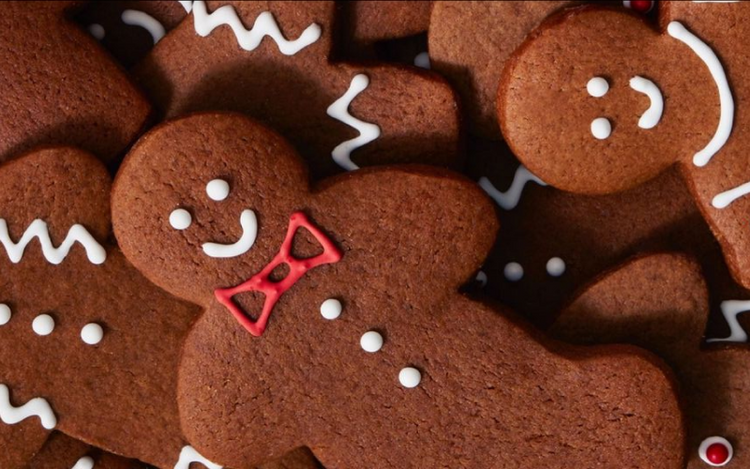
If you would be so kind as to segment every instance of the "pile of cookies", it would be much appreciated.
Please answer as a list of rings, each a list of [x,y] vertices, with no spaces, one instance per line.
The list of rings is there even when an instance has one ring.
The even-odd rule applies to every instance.
[[[0,469],[59,469],[568,468],[688,469],[750,466],[750,352],[746,343],[750,300],[750,162],[742,130],[750,32],[750,3],[726,1],[535,2],[367,1],[72,1],[4,1],[0,32],[0,110],[0,448]]]

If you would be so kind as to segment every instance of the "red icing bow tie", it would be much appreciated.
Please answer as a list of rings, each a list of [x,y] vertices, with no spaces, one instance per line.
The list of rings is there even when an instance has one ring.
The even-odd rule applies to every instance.
[[[329,238],[308,220],[303,212],[295,212],[290,219],[288,230],[279,252],[274,258],[263,270],[244,282],[232,288],[220,289],[215,289],[215,296],[220,303],[225,306],[244,328],[254,336],[261,336],[266,329],[267,323],[275,305],[281,296],[290,288],[308,271],[321,265],[336,263],[341,259],[342,254]],[[323,248],[323,253],[311,258],[303,259],[295,258],[291,252],[294,236],[300,227],[306,228],[314,237]],[[255,322],[239,308],[231,298],[238,293],[257,291],[266,295],[262,311],[258,318]],[[278,282],[271,281],[269,277],[273,270],[281,264],[287,264],[289,268],[289,273],[284,279]]]

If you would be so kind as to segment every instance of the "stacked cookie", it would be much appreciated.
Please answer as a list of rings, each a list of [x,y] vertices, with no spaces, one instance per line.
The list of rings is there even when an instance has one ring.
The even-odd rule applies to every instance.
[[[580,2],[284,2],[169,1],[7,2],[2,39],[5,120],[0,125],[0,242],[0,422],[0,468],[439,468],[657,468],[742,467],[750,458],[744,421],[747,341],[741,313],[750,309],[744,257],[746,170],[741,153],[743,42],[750,6],[733,3],[675,2],[590,5]]]

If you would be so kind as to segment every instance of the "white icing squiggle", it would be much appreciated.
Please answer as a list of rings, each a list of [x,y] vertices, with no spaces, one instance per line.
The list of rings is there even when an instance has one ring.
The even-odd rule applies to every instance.
[[[712,206],[718,209],[724,209],[736,200],[750,193],[750,181],[730,190],[721,193],[715,196],[712,200]]]
[[[723,66],[715,53],[705,42],[689,31],[680,23],[672,20],[667,29],[668,34],[686,44],[706,65],[718,88],[720,104],[720,118],[716,132],[710,142],[701,150],[694,155],[693,162],[698,167],[705,166],[711,159],[726,143],[732,131],[734,116],[734,101]]]
[[[651,102],[650,106],[641,116],[638,124],[641,129],[651,129],[659,123],[662,116],[664,105],[663,97],[661,92],[654,82],[645,78],[638,76],[634,76],[629,83],[631,88],[636,91],[647,95]]]
[[[272,13],[265,11],[259,14],[251,30],[246,30],[234,7],[230,5],[223,5],[212,13],[208,13],[205,1],[198,0],[193,2],[192,9],[196,33],[203,37],[208,36],[217,26],[228,25],[234,33],[240,46],[247,51],[255,50],[261,43],[263,39],[267,36],[276,42],[280,51],[285,55],[293,55],[317,41],[321,36],[322,28],[316,24],[310,24],[296,40],[287,40],[280,30]]]
[[[102,264],[106,259],[106,251],[91,235],[82,225],[76,224],[71,227],[62,243],[56,248],[52,243],[46,222],[40,219],[33,220],[19,241],[15,244],[10,238],[6,220],[0,218],[0,242],[4,247],[12,263],[19,263],[22,259],[26,247],[34,238],[38,238],[44,255],[48,262],[56,265],[61,263],[68,254],[71,248],[76,242],[82,245],[90,262],[94,264]]]
[[[481,177],[479,181],[480,186],[499,206],[505,210],[512,210],[518,205],[525,185],[529,182],[533,182],[545,187],[547,184],[533,174],[524,166],[520,165],[516,170],[513,181],[506,192],[499,192],[489,179],[485,177]]]
[[[154,44],[158,43],[163,38],[166,33],[164,26],[156,19],[150,15],[142,11],[127,9],[122,12],[121,19],[125,24],[142,27],[147,30],[152,37]]]
[[[737,316],[741,313],[750,311],[750,301],[734,300],[728,300],[722,302],[720,306],[724,317],[730,329],[730,335],[725,338],[706,339],[708,343],[717,342],[736,342],[743,343],[748,341],[748,337],[747,334],[739,323]]]
[[[239,240],[231,244],[209,243],[204,243],[202,246],[204,253],[210,257],[217,258],[227,258],[236,257],[244,254],[250,250],[254,244],[257,236],[257,219],[255,214],[251,209],[246,209],[241,213],[240,220],[240,224],[243,230],[243,233]]]
[[[209,469],[222,469],[222,466],[215,464],[204,457],[191,446],[186,446],[182,448],[178,461],[174,467],[174,469],[189,469],[191,463],[198,463],[202,464]]]
[[[346,93],[329,106],[326,113],[331,117],[344,123],[357,130],[360,134],[358,137],[344,142],[335,147],[332,153],[332,157],[337,164],[348,171],[359,169],[357,165],[351,161],[351,153],[355,150],[371,142],[379,137],[381,132],[379,127],[374,124],[365,122],[356,118],[350,114],[348,109],[354,99],[369,86],[369,78],[363,74],[358,74],[352,80],[349,88]]]
[[[19,407],[14,407],[10,402],[10,395],[8,387],[4,384],[0,384],[0,420],[6,424],[13,425],[31,417],[38,417],[43,427],[48,430],[54,429],[57,423],[57,419],[48,402],[42,398],[36,398],[32,399],[25,404]]]
[[[85,457],[80,458],[73,467],[72,469],[93,469],[95,464],[93,459],[92,458],[88,456],[83,456]]]
[[[184,9],[185,9],[186,13],[190,13],[192,10],[192,0],[178,0],[178,4],[179,2]]]

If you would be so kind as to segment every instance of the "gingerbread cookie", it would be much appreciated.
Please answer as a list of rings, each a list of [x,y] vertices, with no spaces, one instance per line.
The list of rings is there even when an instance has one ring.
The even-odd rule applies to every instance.
[[[750,15],[750,3],[728,3],[664,2],[660,7],[658,31],[637,16],[618,11],[591,7],[565,13],[542,24],[517,52],[504,73],[498,100],[498,113],[508,144],[524,165],[546,183],[576,193],[603,194],[628,189],[653,178],[677,162],[686,183],[720,244],[734,277],[745,287],[750,286],[750,256],[744,255],[750,248],[746,219],[748,207],[745,160],[741,149],[746,146],[741,107],[747,88],[741,74],[745,63],[741,45],[747,39],[743,18]],[[560,56],[560,44],[565,44],[569,59]],[[595,48],[587,38],[598,37]],[[560,112],[538,112],[542,109],[556,109]],[[735,22],[740,27],[726,28]]]
[[[328,61],[333,44],[335,6],[333,2],[196,2],[192,6],[191,15],[161,41],[136,69],[137,76],[167,117],[203,110],[227,110],[238,111],[263,120],[288,137],[311,164],[313,175],[317,177],[376,163],[417,161],[452,166],[460,164],[459,114],[454,94],[446,82],[434,74],[394,65],[355,65]]]
[[[135,138],[144,127],[150,111],[150,106],[121,70],[113,63],[88,34],[66,18],[69,10],[78,3],[73,1],[35,2],[12,1],[3,3],[3,14],[0,20],[0,61],[4,64],[0,73],[0,108],[6,114],[0,125],[0,162],[39,144],[73,144],[90,151],[106,162],[113,162]]]
[[[325,467],[624,467],[681,467],[683,446],[682,421],[670,379],[657,360],[635,348],[574,348],[550,341],[513,319],[509,311],[473,301],[457,291],[476,271],[492,245],[497,226],[490,200],[472,182],[442,170],[421,166],[371,168],[327,180],[310,189],[306,170],[288,143],[265,128],[237,114],[200,114],[164,124],[143,137],[126,159],[114,185],[112,205],[115,235],[130,261],[158,285],[205,308],[184,345],[178,390],[182,427],[191,441],[209,458],[237,468],[253,464],[261,457],[306,444]]]
[[[750,462],[750,425],[744,415],[750,407],[750,352],[746,345],[711,346],[712,339],[703,340],[708,310],[708,292],[698,264],[681,255],[661,254],[638,258],[607,274],[582,292],[560,316],[552,331],[557,336],[573,342],[590,344],[617,343],[634,343],[656,352],[674,367],[679,379],[688,421],[689,460],[686,467],[690,469],[725,466],[729,468],[747,467]],[[727,310],[741,310],[744,306],[735,302],[726,305]]]
[[[146,465],[137,461],[126,459],[109,453],[103,452],[84,443],[70,438],[56,431],[51,436],[43,448],[27,465],[22,466],[26,469],[147,469]]]
[[[358,44],[371,44],[376,42],[407,37],[426,32],[430,25],[430,14],[434,1],[374,1],[360,0],[356,1],[341,2],[341,13],[344,24],[348,26],[347,38]]]

